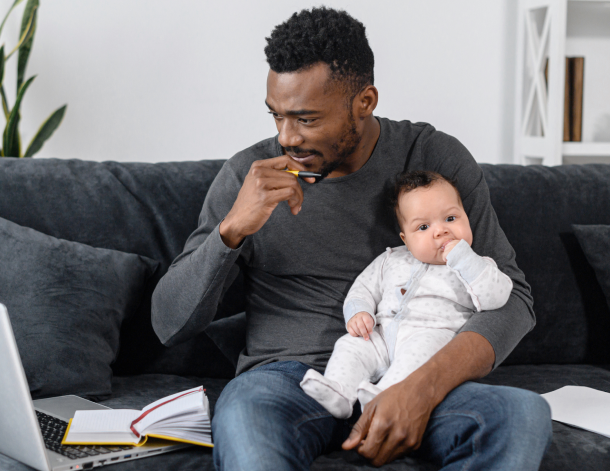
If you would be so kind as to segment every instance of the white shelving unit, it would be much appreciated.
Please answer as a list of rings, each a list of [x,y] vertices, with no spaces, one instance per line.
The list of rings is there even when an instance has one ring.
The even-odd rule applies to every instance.
[[[610,162],[610,0],[519,0],[519,9],[517,39],[517,59],[514,164],[525,164],[559,165],[565,163]],[[563,142],[565,56],[585,56],[585,75],[583,109],[583,142]],[[548,84],[545,76],[545,67],[548,58]]]

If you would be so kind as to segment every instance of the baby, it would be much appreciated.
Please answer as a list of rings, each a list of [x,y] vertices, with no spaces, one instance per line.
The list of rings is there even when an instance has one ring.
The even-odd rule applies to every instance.
[[[471,248],[473,236],[458,190],[451,180],[435,172],[416,171],[402,173],[396,180],[393,198],[394,207],[401,231],[400,236],[405,245],[388,250],[376,258],[356,279],[345,300],[344,312],[348,333],[337,341],[323,376],[312,368],[307,372],[300,385],[307,394],[315,399],[337,418],[349,418],[354,404],[358,399],[363,407],[380,392],[403,380],[422,365],[451,340],[475,311],[498,309],[506,303],[512,290],[512,280],[500,271],[492,258],[478,256]]]

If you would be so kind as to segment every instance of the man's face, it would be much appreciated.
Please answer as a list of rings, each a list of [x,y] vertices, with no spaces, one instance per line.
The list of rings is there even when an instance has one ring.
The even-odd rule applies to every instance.
[[[473,237],[467,215],[459,201],[455,188],[445,182],[434,182],[430,187],[420,187],[407,193],[402,194],[399,200],[399,208],[402,232],[400,234],[401,238],[415,258],[425,263],[441,265],[445,263],[443,259],[444,246],[450,241],[463,239],[471,246]]]
[[[288,73],[278,73],[270,71],[268,76],[266,104],[275,121],[279,135],[279,142],[287,154],[311,171],[321,173],[323,178],[329,175],[333,177],[344,175],[342,167],[356,151],[361,140],[361,133],[354,118],[351,106],[347,106],[345,93],[329,80],[330,70],[326,64],[319,63],[303,71]]]

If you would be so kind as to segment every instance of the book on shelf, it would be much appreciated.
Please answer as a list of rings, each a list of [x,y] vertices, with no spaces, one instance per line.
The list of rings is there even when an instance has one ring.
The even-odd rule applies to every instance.
[[[565,57],[564,103],[563,142],[577,141],[578,142],[582,140],[582,127],[583,105],[584,83],[584,57]],[[547,58],[544,73],[546,86],[548,87],[549,62]]]
[[[582,124],[584,77],[584,57],[571,57],[570,60],[571,77],[570,90],[570,112],[571,124],[570,141],[582,141]]]
[[[148,405],[141,410],[118,409],[114,410],[93,410],[77,411],[69,422],[62,444],[69,445],[127,445],[142,446],[150,437],[212,447],[211,426],[208,400],[204,390],[201,386],[162,398]]]

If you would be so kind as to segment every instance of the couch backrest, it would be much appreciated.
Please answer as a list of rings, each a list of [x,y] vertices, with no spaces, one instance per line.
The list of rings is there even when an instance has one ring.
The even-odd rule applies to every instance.
[[[158,164],[105,162],[101,163],[77,160],[47,159],[0,159],[0,217],[55,237],[83,243],[96,247],[113,249],[143,255],[160,262],[160,268],[149,283],[148,294],[138,313],[124,323],[121,333],[121,350],[114,366],[115,373],[123,374],[153,372],[208,376],[230,376],[234,369],[204,332],[187,344],[168,349],[161,345],[152,329],[150,318],[150,297],[156,284],[176,256],[181,252],[187,238],[196,227],[199,214],[208,189],[224,161],[215,160]],[[240,307],[227,306],[227,312],[221,309],[219,316],[239,311]],[[201,362],[211,357],[215,362]],[[233,301],[240,297],[229,297]]]
[[[521,342],[505,363],[610,363],[610,311],[600,286],[575,237],[571,224],[610,224],[610,165],[591,164],[587,165],[569,165],[553,167],[501,165],[482,165],[490,191],[492,202],[502,227],[516,252],[518,264],[532,288],[537,325]]]
[[[160,269],[150,283],[148,296],[139,313],[126,322],[122,330],[121,351],[114,367],[116,374],[153,372],[208,376],[230,376],[234,370],[205,333],[182,345],[167,349],[159,343],[151,327],[149,298],[156,283],[182,249],[190,233],[196,228],[198,216],[209,186],[224,162],[220,160],[152,164],[50,159],[0,159],[0,217],[56,237],[91,245],[144,255],[161,262]],[[500,223],[517,253],[517,261],[532,287],[537,318],[537,327],[527,335],[505,363],[610,363],[610,344],[606,340],[610,327],[610,311],[595,276],[573,234],[570,224],[610,224],[610,165],[561,166],[552,168],[538,166],[482,165]],[[243,280],[238,279],[216,318],[226,316],[243,310],[241,293]]]

